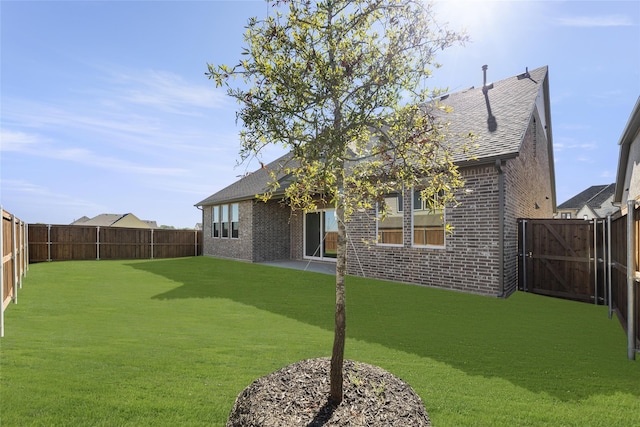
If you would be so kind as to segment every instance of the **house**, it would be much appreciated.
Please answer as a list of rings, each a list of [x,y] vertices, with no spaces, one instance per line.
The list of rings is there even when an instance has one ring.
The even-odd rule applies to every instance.
[[[504,297],[516,290],[517,274],[517,218],[551,218],[555,210],[555,181],[552,142],[548,68],[545,66],[496,82],[469,89],[443,96],[440,100],[454,109],[447,116],[450,130],[457,135],[473,133],[477,138],[468,155],[460,154],[455,160],[465,181],[465,187],[457,196],[459,204],[435,213],[425,208],[413,189],[405,189],[403,194],[389,195],[387,201],[392,213],[383,221],[375,221],[376,212],[358,212],[346,226],[349,239],[347,270],[349,274],[459,290],[467,292]],[[288,259],[334,260],[336,227],[334,211],[330,205],[308,213],[292,212],[277,196],[265,203],[254,197],[266,190],[269,170],[275,170],[288,159],[286,155],[196,204],[203,212],[203,251],[205,255],[257,262]],[[445,232],[444,222],[454,227],[451,234]],[[286,186],[286,176],[278,176],[282,183]]]
[[[613,203],[615,188],[615,184],[609,184],[605,185],[598,185],[592,186],[581,192],[558,206],[555,218],[570,219],[574,218],[588,220],[596,218],[605,218],[619,210]]]
[[[110,227],[135,228],[143,228],[147,229],[154,228],[158,228],[155,221],[141,220],[132,213],[127,213],[125,214],[101,214],[91,218],[84,216],[77,220],[71,223],[71,225],[91,226]]]
[[[640,96],[637,101],[630,116],[619,142],[620,150],[615,189],[615,193],[613,199],[614,203],[622,203],[621,208],[626,212],[627,200],[640,200]]]

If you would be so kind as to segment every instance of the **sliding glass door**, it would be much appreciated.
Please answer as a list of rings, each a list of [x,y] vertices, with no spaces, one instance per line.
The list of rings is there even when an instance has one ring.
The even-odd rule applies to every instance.
[[[335,216],[335,209],[328,209],[305,214],[304,233],[304,257],[325,260],[332,260],[336,258],[337,252],[337,222]]]

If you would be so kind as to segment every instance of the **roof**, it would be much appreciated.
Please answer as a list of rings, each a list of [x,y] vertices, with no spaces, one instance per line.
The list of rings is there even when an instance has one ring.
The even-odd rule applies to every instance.
[[[222,202],[235,202],[243,200],[253,199],[256,195],[265,193],[268,190],[267,185],[271,180],[269,173],[273,171],[277,173],[291,160],[292,155],[288,153],[255,171],[246,175],[239,180],[194,205],[201,206],[210,205]],[[277,177],[279,182],[283,182],[286,178],[284,174],[280,172],[280,175]]]
[[[146,226],[140,228],[157,228],[156,221],[140,220],[132,213],[127,213],[125,214],[101,214],[91,218],[84,216],[70,224],[72,225],[89,226],[98,226],[102,227],[121,226]],[[120,225],[122,224],[130,224],[128,225]]]
[[[615,190],[615,184],[608,184],[606,185],[600,185],[592,186],[581,192],[558,206],[558,210],[565,209],[574,209],[578,210],[585,206],[587,206],[593,210],[601,207],[603,203],[613,195]]]
[[[616,180],[616,188],[614,196],[614,202],[622,202],[623,193],[625,190],[625,181],[626,177],[629,154],[632,142],[640,130],[640,96],[639,96],[624,130],[619,142],[620,148],[620,152]]]
[[[72,224],[73,225],[101,226],[110,226],[124,216],[121,214],[101,214],[89,219],[88,218],[83,221],[79,220]],[[85,218],[84,216],[81,220]]]
[[[544,66],[518,75],[489,84],[490,89],[484,91],[482,86],[461,91],[441,97],[441,102],[452,107],[453,111],[447,114],[446,119],[450,122],[449,129],[454,134],[465,135],[471,132],[477,137],[475,145],[465,154],[459,154],[455,160],[459,162],[467,160],[470,156],[482,160],[506,159],[517,156],[532,116],[538,95],[548,76],[548,67]],[[545,120],[550,123],[548,116]]]
[[[457,155],[455,160],[459,165],[475,157],[474,164],[478,161],[492,162],[496,159],[504,160],[517,156],[519,152],[539,95],[542,87],[545,92],[545,102],[548,143],[552,145],[548,93],[548,67],[544,66],[491,84],[487,91],[482,87],[472,88],[442,96],[440,102],[453,108],[452,112],[444,116],[449,124],[449,131],[456,135],[467,135],[471,132],[477,137],[474,144],[466,153]],[[267,165],[233,183],[194,205],[201,206],[234,202],[253,199],[257,194],[263,194],[267,189],[270,170],[278,171],[280,166],[291,159],[291,154],[287,154]],[[552,152],[550,152],[550,168],[552,176],[552,184],[555,189]],[[465,138],[454,139],[454,144],[466,142]],[[277,178],[282,181],[287,178],[282,175]]]

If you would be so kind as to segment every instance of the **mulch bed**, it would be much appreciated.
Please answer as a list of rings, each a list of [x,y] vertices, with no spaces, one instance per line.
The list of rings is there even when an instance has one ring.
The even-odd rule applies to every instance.
[[[409,385],[390,373],[378,367],[348,360],[344,360],[344,400],[336,407],[329,404],[329,375],[330,361],[327,357],[300,361],[255,381],[244,390],[238,396],[226,425],[228,427],[283,427],[304,426],[308,427],[331,426],[411,426],[415,427],[430,426],[430,420],[421,399]]]

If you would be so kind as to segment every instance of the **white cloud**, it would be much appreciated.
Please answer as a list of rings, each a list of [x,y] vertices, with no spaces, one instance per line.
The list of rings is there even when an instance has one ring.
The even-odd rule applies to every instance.
[[[29,148],[39,144],[48,140],[37,134],[11,130],[2,128],[4,129],[0,129],[0,151],[11,151],[18,152],[28,150]]]
[[[163,71],[149,70],[145,71],[114,72],[109,78],[117,91],[114,96],[125,102],[149,106],[160,110],[180,114],[195,115],[202,116],[204,110],[221,108],[227,105],[228,99],[223,91],[215,89],[215,84],[195,84],[187,82],[179,75]]]
[[[555,137],[553,147],[555,151],[576,150],[589,151],[593,150],[597,148],[597,144],[593,142],[576,142],[575,139],[566,137]]]
[[[622,15],[606,15],[604,16],[581,16],[563,17],[554,19],[555,23],[561,26],[589,28],[600,27],[609,27],[632,26],[633,22],[629,17]]]

